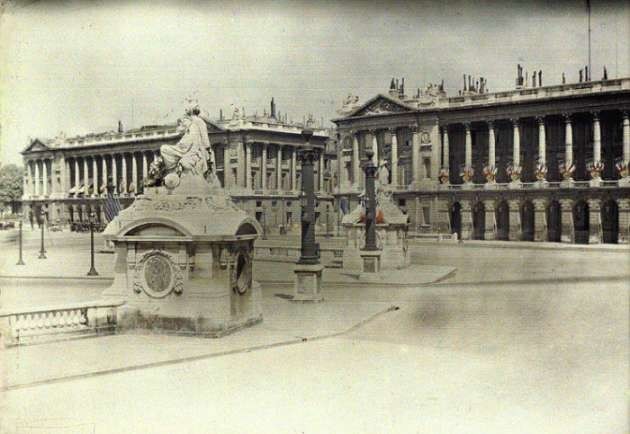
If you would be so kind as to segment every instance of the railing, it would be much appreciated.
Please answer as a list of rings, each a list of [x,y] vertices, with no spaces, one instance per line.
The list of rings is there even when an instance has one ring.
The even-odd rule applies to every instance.
[[[0,313],[0,333],[3,337],[4,345],[9,346],[23,345],[40,341],[64,339],[80,336],[112,333],[116,327],[116,308],[125,303],[121,302],[95,302],[64,306],[37,308],[29,308]]]
[[[255,259],[262,261],[287,262],[294,262],[299,259],[301,250],[299,246],[283,246],[257,245],[254,247]],[[338,260],[343,257],[343,248],[321,247],[320,250],[320,261],[327,267],[334,267],[339,266]]]
[[[514,185],[510,183],[496,183],[490,185],[486,183],[451,184],[438,184],[438,190],[458,191],[469,190],[485,190],[492,189],[497,190],[506,189],[504,190],[512,189],[535,190],[539,189],[543,190],[548,189],[569,188],[576,189],[593,188],[590,181],[573,181],[570,185],[557,181],[553,181],[544,183],[535,182],[524,182]],[[608,188],[616,188],[620,186],[617,180],[603,180],[599,182],[599,187]]]

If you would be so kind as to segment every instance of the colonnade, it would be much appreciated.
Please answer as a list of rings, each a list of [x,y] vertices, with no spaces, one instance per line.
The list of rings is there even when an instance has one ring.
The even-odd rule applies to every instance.
[[[593,165],[600,165],[600,170],[591,170],[591,178],[600,179],[603,168],[602,153],[602,138],[600,122],[600,114],[597,110],[591,113],[592,125],[592,143]],[[547,165],[547,145],[545,116],[535,117],[538,130],[538,145],[537,154],[538,168],[537,179],[542,182],[546,181]],[[512,126],[512,182],[520,182],[521,158],[521,134],[520,125],[521,119],[514,118],[510,119]],[[564,161],[566,173],[565,180],[572,180],[569,168],[574,165],[573,120],[573,114],[565,113],[563,115],[565,126],[565,144]],[[488,136],[488,156],[487,167],[491,169],[496,168],[496,143],[495,124],[497,120],[486,121]],[[628,112],[622,112],[623,148],[623,161],[627,166],[630,162],[630,122]],[[463,123],[465,139],[464,171],[472,169],[473,151],[471,129],[471,123]],[[442,125],[442,160],[441,164],[442,170],[448,172],[450,159],[449,151],[449,125]],[[464,182],[472,183],[471,178],[464,178]],[[489,182],[493,182],[492,178]]]
[[[26,161],[26,175],[24,179],[24,198],[40,198],[51,197],[51,193],[59,197],[65,197],[71,194],[90,194],[89,187],[93,196],[106,193],[103,188],[109,182],[113,186],[114,191],[122,194],[138,192],[142,186],[142,180],[147,177],[149,165],[160,155],[158,149],[127,152],[112,152],[52,158],[54,157],[31,158]],[[244,171],[233,179],[231,157],[228,146],[224,147],[223,173],[224,187],[228,189],[244,187],[246,191],[288,191],[295,192],[300,190],[299,177],[300,168],[296,156],[300,147],[273,143],[245,142],[244,162],[238,161],[238,171]],[[326,159],[322,151],[317,166],[316,186],[319,191],[325,191]],[[252,157],[254,147],[259,147],[260,151],[257,158]],[[53,177],[55,170],[58,170],[58,178]],[[254,173],[259,177],[254,179]]]
[[[341,134],[341,147],[343,151],[343,145],[349,139],[352,144],[351,159],[352,163],[349,175],[344,169],[343,152],[338,155],[338,170],[341,185],[350,183],[356,186],[362,185],[362,178],[363,174],[360,163],[360,136],[365,137],[365,148],[369,147],[374,153],[372,159],[373,163],[377,165],[386,157],[384,150],[385,145],[389,144],[389,168],[392,187],[400,187],[402,183],[399,175],[400,135],[402,130],[409,131],[411,138],[411,183],[416,184],[430,175],[422,170],[420,163],[421,146],[420,129],[415,126],[381,129],[359,130],[349,130]],[[382,141],[378,141],[380,136],[384,137]]]
[[[300,190],[298,182],[299,164],[297,160],[297,153],[300,147],[273,143],[248,141],[244,143],[245,149],[243,167],[245,174],[243,187],[248,190],[267,192],[271,191],[290,191],[294,192]],[[324,191],[325,181],[324,176],[326,169],[324,152],[321,152],[317,166],[316,188],[320,191]],[[225,157],[224,170],[224,177],[227,188],[233,180],[227,173],[229,169],[228,162],[229,157]],[[259,149],[258,153],[253,152],[255,147]],[[287,176],[286,181],[283,181],[283,175]],[[273,171],[274,177],[269,176]]]

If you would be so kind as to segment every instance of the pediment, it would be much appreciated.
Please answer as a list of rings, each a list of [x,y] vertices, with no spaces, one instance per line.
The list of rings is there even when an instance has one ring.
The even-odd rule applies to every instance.
[[[38,139],[35,139],[31,141],[31,143],[24,149],[23,153],[31,152],[46,151],[51,149],[45,144]]]
[[[368,116],[388,114],[411,112],[414,110],[405,104],[383,95],[377,95],[377,96],[368,101],[363,105],[347,116],[349,117]]]

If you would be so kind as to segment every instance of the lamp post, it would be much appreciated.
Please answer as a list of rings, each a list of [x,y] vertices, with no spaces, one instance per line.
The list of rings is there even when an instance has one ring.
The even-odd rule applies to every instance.
[[[313,148],[310,144],[310,140],[313,135],[313,130],[307,126],[302,132],[305,144],[298,157],[302,165],[301,185],[302,189],[300,198],[301,206],[301,252],[300,257],[295,266],[294,295],[291,300],[295,302],[318,302],[323,300],[321,293],[321,284],[324,267],[319,261],[319,245],[315,241],[315,207],[316,199],[314,187],[314,174],[313,167],[318,158],[319,150]]]
[[[47,259],[46,255],[46,251],[44,247],[44,227],[46,223],[45,218],[45,211],[43,207],[42,206],[40,214],[41,220],[41,238],[40,253],[38,257],[40,259]]]
[[[95,261],[94,242],[94,221],[96,216],[94,212],[95,211],[91,211],[89,218],[90,233],[91,251],[91,265],[90,269],[87,274],[89,276],[96,276],[99,274],[96,270],[94,265]]]
[[[301,204],[302,211],[301,216],[301,255],[298,263],[303,264],[319,264],[319,245],[315,241],[315,205],[316,199],[314,185],[314,164],[318,157],[318,151],[310,145],[310,139],[313,134],[312,129],[307,128],[302,131],[302,135],[305,140],[306,144],[302,151],[298,154],[298,158],[302,165],[302,174],[301,179],[302,183]]]
[[[19,232],[18,236],[19,246],[19,257],[18,261],[15,265],[25,265],[25,264],[23,260],[23,226],[22,215],[20,215],[19,226]]]
[[[372,159],[374,154],[373,150],[369,149],[366,152],[366,159],[363,166],[365,174],[366,187],[365,188],[366,193],[365,232],[365,246],[363,250],[370,251],[378,250],[376,242],[376,203],[375,180],[375,176],[377,168]]]

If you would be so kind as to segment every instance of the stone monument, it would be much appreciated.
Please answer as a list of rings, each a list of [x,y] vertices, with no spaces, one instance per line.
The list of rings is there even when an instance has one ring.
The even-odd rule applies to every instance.
[[[259,284],[252,279],[253,244],[261,230],[259,223],[236,207],[220,185],[214,173],[213,160],[205,121],[201,117],[197,106],[187,110],[186,116],[180,121],[181,138],[176,145],[163,145],[160,150],[161,155],[151,166],[144,194],[138,195],[132,205],[111,221],[104,232],[105,239],[113,243],[116,257],[114,283],[102,293],[105,299],[125,300],[125,304],[117,310],[118,329],[146,329],[159,332],[208,336],[219,336],[262,320],[261,293]]]

